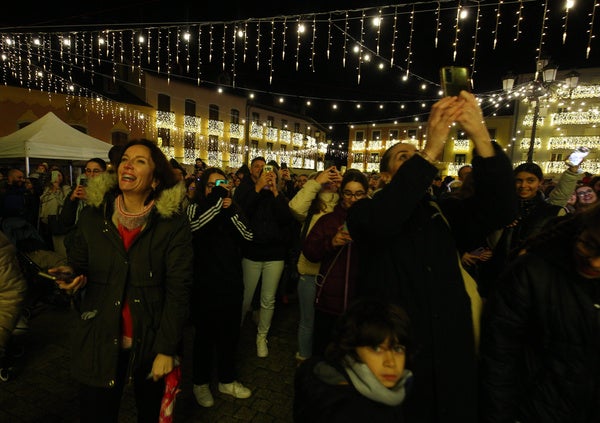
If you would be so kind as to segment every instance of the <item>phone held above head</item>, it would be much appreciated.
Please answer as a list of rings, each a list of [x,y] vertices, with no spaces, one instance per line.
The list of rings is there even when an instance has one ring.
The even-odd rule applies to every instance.
[[[440,78],[443,91],[445,97],[450,96],[458,96],[462,90],[469,92],[472,92],[471,81],[468,69],[464,67],[449,66],[440,68]]]
[[[580,165],[583,160],[589,153],[589,148],[588,148],[584,146],[579,146],[581,147],[578,147],[570,154],[566,160],[567,165],[572,166],[576,166]]]

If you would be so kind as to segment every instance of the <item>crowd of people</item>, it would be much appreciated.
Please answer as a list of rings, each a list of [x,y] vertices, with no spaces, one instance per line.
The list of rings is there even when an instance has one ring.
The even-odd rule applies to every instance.
[[[234,172],[207,166],[200,158],[190,172],[148,140],[132,140],[108,159],[91,158],[74,184],[65,184],[65,176],[43,163],[26,178],[23,170],[10,169],[0,193],[0,207],[7,254],[1,270],[12,275],[0,289],[0,304],[12,304],[0,312],[0,367],[6,367],[6,350],[26,293],[18,264],[8,254],[33,251],[31,239],[23,238],[25,226],[35,228],[36,250],[48,250],[64,259],[39,265],[55,277],[58,288],[69,295],[74,312],[72,375],[80,384],[80,410],[82,422],[117,421],[123,386],[133,382],[139,422],[157,422],[167,377],[180,370],[184,324],[190,320],[194,330],[192,376],[194,397],[201,407],[214,406],[213,389],[242,400],[253,393],[239,378],[236,359],[241,326],[251,313],[256,319],[256,357],[269,360],[268,338],[278,301],[295,294],[299,311],[296,356],[289,359],[295,371],[294,421],[503,422],[594,422],[600,420],[600,207],[598,203],[600,176],[584,175],[578,165],[567,165],[556,183],[549,184],[538,164],[528,162],[515,166],[489,135],[477,99],[464,91],[459,96],[442,98],[431,108],[424,149],[400,142],[384,151],[377,175],[331,167],[309,174],[294,175],[287,166],[258,156]],[[455,180],[443,180],[438,162],[453,123],[459,123],[474,145],[472,164],[461,167]]]

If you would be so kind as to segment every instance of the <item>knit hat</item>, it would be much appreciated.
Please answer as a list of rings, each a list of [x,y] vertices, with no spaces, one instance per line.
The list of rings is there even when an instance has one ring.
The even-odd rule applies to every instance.
[[[531,162],[526,162],[521,164],[514,169],[514,173],[515,177],[518,173],[522,172],[526,172],[535,175],[540,181],[543,180],[543,174],[542,170],[539,165],[536,164]]]

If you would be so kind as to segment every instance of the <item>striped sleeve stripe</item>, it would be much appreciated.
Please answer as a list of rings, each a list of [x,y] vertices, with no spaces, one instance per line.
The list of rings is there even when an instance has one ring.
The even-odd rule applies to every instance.
[[[223,199],[219,198],[216,204],[208,209],[201,215],[194,219],[190,220],[192,232],[196,231],[203,227],[215,217],[220,211],[223,203]]]
[[[245,240],[252,241],[253,237],[253,232],[247,228],[245,224],[240,220],[238,214],[235,214],[231,219],[234,225],[240,233]]]

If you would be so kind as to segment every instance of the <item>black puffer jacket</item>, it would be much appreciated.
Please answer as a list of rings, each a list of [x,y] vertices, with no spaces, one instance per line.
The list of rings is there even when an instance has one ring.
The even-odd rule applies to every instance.
[[[412,370],[415,376],[411,396],[405,403],[406,419],[412,422],[463,423],[476,421],[477,381],[476,341],[474,327],[479,330],[479,322],[473,320],[472,304],[476,305],[478,299],[466,290],[467,275],[460,269],[455,237],[460,235],[452,232],[454,221],[446,222],[445,217],[425,194],[438,170],[419,155],[414,155],[400,167],[390,183],[376,193],[371,200],[360,200],[349,209],[347,221],[351,236],[361,251],[361,264],[356,296],[371,296],[391,301],[403,307],[411,320],[416,348]],[[480,226],[483,230],[501,227],[515,219],[514,186],[510,161],[495,143],[496,156],[487,158],[477,157],[473,158],[473,176],[477,194],[469,200],[472,204],[460,218]]]
[[[69,264],[75,268],[77,274],[87,274],[87,285],[82,291],[77,319],[72,330],[73,345],[72,364],[74,377],[79,381],[92,386],[107,387],[113,386],[117,372],[117,361],[121,344],[121,309],[126,298],[130,304],[134,336],[130,365],[130,369],[145,366],[150,367],[157,353],[175,355],[180,352],[184,325],[188,315],[190,294],[193,277],[193,259],[192,238],[189,221],[185,215],[180,213],[180,202],[184,194],[180,185],[162,192],[157,200],[146,225],[127,252],[113,220],[114,193],[110,191],[104,196],[104,191],[112,189],[110,185],[98,188],[98,192],[87,191],[89,207],[82,209],[68,254]],[[105,181],[117,183],[114,176]]]
[[[530,249],[528,254],[519,257],[501,277],[496,291],[489,299],[483,321],[481,353],[481,421],[488,423],[512,423],[516,421],[524,423],[595,423],[600,421],[600,280],[584,279],[576,273],[573,255],[574,242],[578,232],[574,223],[563,226],[565,230],[544,240],[540,247]]]
[[[288,199],[281,191],[276,198],[271,191],[263,189],[258,194],[255,190],[255,186],[250,177],[243,179],[240,185],[236,190],[233,198],[238,204],[249,220],[251,229],[254,235],[253,240],[245,242],[243,249],[243,257],[255,261],[268,261],[285,260],[292,245],[292,231],[294,220],[288,205]]]

